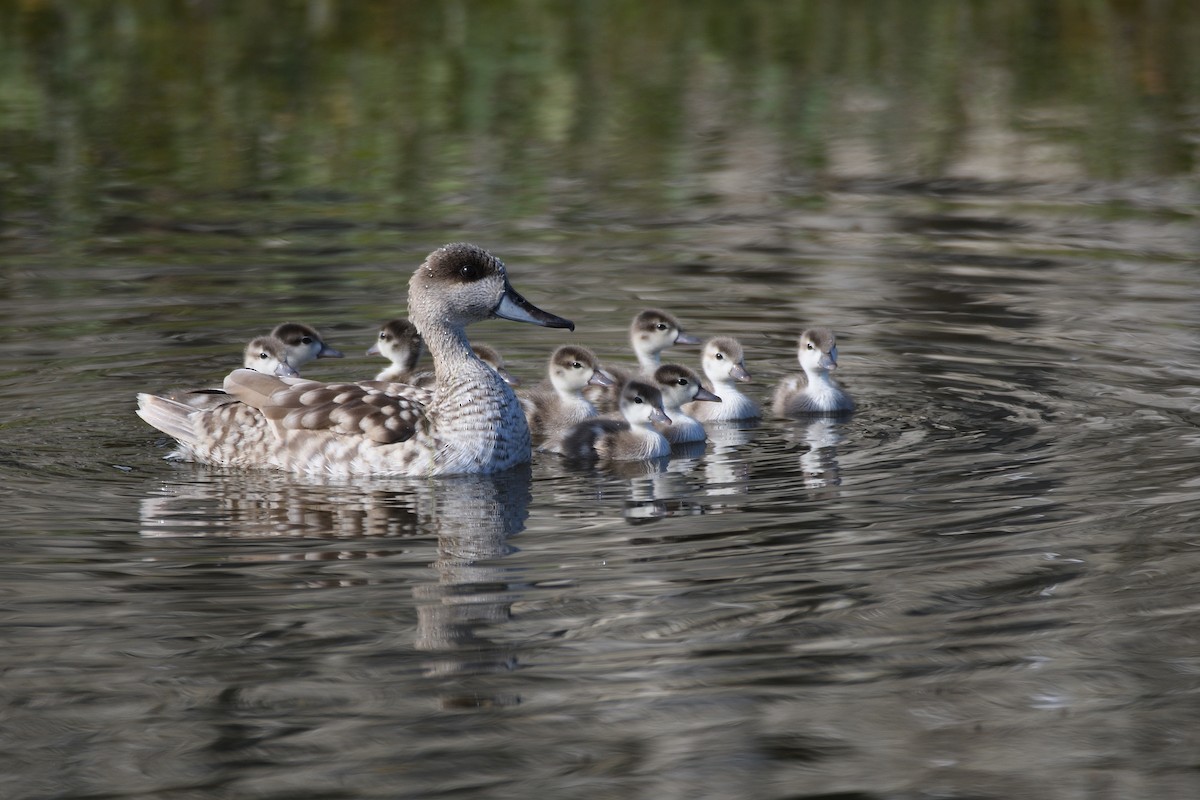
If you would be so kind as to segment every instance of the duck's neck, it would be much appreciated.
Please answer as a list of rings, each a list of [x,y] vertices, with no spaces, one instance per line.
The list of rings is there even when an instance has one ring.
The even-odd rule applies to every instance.
[[[805,373],[808,379],[808,392],[817,393],[835,392],[839,391],[839,387],[828,370],[817,368],[805,369]]]
[[[649,375],[654,373],[661,364],[661,358],[660,351],[648,351],[637,348],[636,354],[638,358],[639,365],[643,373]]]
[[[728,395],[740,395],[741,391],[737,386],[737,382],[731,377],[724,377],[716,378],[709,376],[713,386],[713,392],[724,400]]]
[[[465,376],[481,370],[492,371],[474,354],[464,329],[455,325],[428,326],[421,331],[426,346],[432,358],[436,383],[436,387],[445,387]]]

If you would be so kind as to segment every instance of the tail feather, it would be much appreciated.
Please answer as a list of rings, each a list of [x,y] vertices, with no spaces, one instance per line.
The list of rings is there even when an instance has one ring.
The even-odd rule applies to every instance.
[[[198,438],[192,424],[191,414],[196,410],[189,406],[174,400],[149,394],[141,393],[137,395],[138,405],[137,414],[151,426],[185,444],[194,444]]]

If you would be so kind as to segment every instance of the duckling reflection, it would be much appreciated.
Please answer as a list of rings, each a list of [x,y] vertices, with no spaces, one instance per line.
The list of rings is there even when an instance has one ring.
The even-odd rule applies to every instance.
[[[510,704],[518,699],[493,692],[486,678],[475,684],[469,677],[513,669],[517,657],[507,647],[491,643],[485,631],[508,620],[512,599],[507,589],[507,570],[497,562],[510,552],[509,539],[525,528],[531,496],[531,472],[528,465],[493,474],[431,480],[379,479],[360,485],[348,481],[309,479],[283,473],[223,473],[180,465],[183,479],[166,483],[141,500],[141,531],[146,539],[188,538],[185,560],[194,565],[198,538],[237,539],[255,543],[254,548],[221,549],[222,562],[265,563],[270,572],[258,573],[250,566],[241,576],[248,582],[261,575],[257,591],[268,594],[282,579],[290,592],[298,586],[315,588],[372,586],[372,603],[382,608],[415,609],[416,629],[411,647],[427,654],[423,667],[430,676],[455,674],[439,700],[445,706]],[[436,553],[418,580],[397,580],[397,570],[417,552],[425,552],[429,539],[436,543]],[[174,559],[181,550],[164,541],[153,547],[155,560]],[[334,578],[326,565],[306,562],[339,560]],[[319,546],[322,539],[338,541],[334,548]],[[347,594],[345,601],[359,606],[363,601]],[[274,605],[265,602],[264,613],[269,616]],[[283,569],[282,562],[303,562]]]
[[[761,425],[759,418],[710,423],[706,425],[708,439],[711,445],[704,463],[705,484],[707,495],[721,499],[717,503],[709,503],[710,510],[735,507],[734,498],[746,497],[748,481],[750,477],[750,460],[738,451],[753,440],[753,430]]]
[[[811,489],[821,489],[840,485],[841,481],[837,447],[845,438],[842,429],[845,419],[825,417],[813,419],[795,430],[800,433],[807,448],[800,457],[800,465],[805,487]]]

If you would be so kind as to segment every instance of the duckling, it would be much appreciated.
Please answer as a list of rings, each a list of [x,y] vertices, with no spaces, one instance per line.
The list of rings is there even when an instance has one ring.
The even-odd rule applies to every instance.
[[[324,343],[318,332],[310,326],[303,323],[286,322],[278,325],[273,329],[270,335],[282,341],[287,348],[288,360],[293,367],[298,369],[318,358],[343,358],[344,354]]]
[[[799,340],[798,360],[805,372],[790,376],[781,381],[775,391],[772,404],[774,413],[779,416],[850,413],[855,410],[855,403],[848,393],[840,387],[830,374],[837,366],[837,348],[834,333],[826,328],[810,328],[803,332]]]
[[[475,344],[471,346],[478,358],[493,368],[507,384],[513,387],[520,386],[520,380],[507,371],[504,359],[496,349],[486,344]]]
[[[366,352],[367,356],[382,355],[392,363],[377,374],[375,380],[382,381],[408,382],[415,374],[416,367],[424,348],[422,339],[414,324],[406,319],[398,318],[387,321],[380,329],[376,341]]]
[[[283,377],[298,377],[299,373],[288,363],[286,346],[282,341],[270,336],[259,336],[251,340],[243,350],[243,367],[263,373]],[[174,391],[166,395],[171,399],[187,405],[192,408],[211,408],[224,403],[233,402],[234,398],[229,395],[221,388],[204,388]]]
[[[518,393],[533,439],[555,439],[577,423],[598,415],[595,406],[583,396],[583,389],[588,386],[609,386],[613,381],[599,368],[597,358],[589,348],[575,345],[564,345],[553,351],[548,364],[548,378],[535,387]]]
[[[640,368],[644,375],[649,376],[661,365],[661,353],[673,345],[700,345],[700,339],[693,335],[686,333],[677,319],[667,312],[657,309],[646,309],[635,316],[630,328],[631,343],[637,356]]]
[[[303,474],[327,476],[377,475],[390,476],[430,476],[497,472],[529,461],[531,453],[529,430],[514,390],[473,353],[466,336],[467,325],[495,317],[550,327],[574,329],[573,322],[536,308],[511,286],[503,262],[476,245],[457,243],[437,248],[417,268],[409,282],[408,302],[410,318],[422,334],[433,361],[437,383],[425,403],[365,384],[322,382],[265,375],[246,369],[235,370],[225,379],[224,388],[239,401],[200,411],[166,398],[140,393],[138,413],[144,421],[178,440],[175,458],[220,466],[280,469]]]
[[[703,387],[698,375],[688,367],[677,364],[665,364],[654,371],[654,385],[661,391],[665,413],[671,418],[669,423],[662,424],[657,428],[671,444],[706,441],[706,434],[703,425],[683,410],[683,405],[696,401],[721,402],[721,398]]]
[[[761,409],[757,403],[739,390],[734,383],[751,381],[751,377],[744,365],[744,352],[740,343],[732,337],[714,337],[705,344],[702,355],[703,370],[712,386],[712,391],[721,398],[720,404],[697,402],[688,403],[683,407],[687,414],[702,422],[721,422],[761,418]]]
[[[643,381],[633,380],[623,386],[620,393],[621,419],[607,418],[593,418],[577,423],[563,437],[557,451],[570,459],[582,461],[630,461],[655,459],[670,455],[670,444],[662,434],[654,428],[654,423],[666,424],[671,421],[664,411],[662,396],[658,389]]]
[[[613,379],[613,386],[607,389],[593,389],[588,392],[589,398],[603,411],[612,413],[617,410],[620,386],[631,379],[640,378],[650,383],[654,372],[661,364],[661,352],[676,344],[685,345],[700,344],[700,338],[684,332],[678,319],[669,313],[659,309],[646,309],[636,314],[630,326],[630,342],[638,361],[638,370],[607,364],[603,365],[605,370]]]
[[[254,370],[261,373],[275,375],[281,377],[299,377],[299,372],[288,362],[288,350],[284,342],[272,336],[259,336],[251,340],[246,346],[243,352],[243,367]]]

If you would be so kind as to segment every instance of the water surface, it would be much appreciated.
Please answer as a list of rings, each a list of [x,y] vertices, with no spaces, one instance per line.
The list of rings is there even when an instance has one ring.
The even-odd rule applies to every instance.
[[[4,11],[6,175],[0,269],[0,534],[4,688],[0,786],[8,798],[380,797],[1123,798],[1197,796],[1200,647],[1193,622],[1199,588],[1200,286],[1196,271],[1196,52],[1181,45],[1199,18],[1184,4],[799,4],[791,11],[630,4],[596,16],[536,2],[511,15],[452,4],[410,11],[319,2],[260,16],[250,5],[132,3],[62,12],[35,5]],[[133,415],[133,393],[219,382],[248,338],[287,318],[309,321],[350,358],[309,366],[314,379],[367,377],[382,365],[362,355],[381,321],[403,313],[406,278],[429,249],[458,238],[478,242],[506,260],[514,285],[534,303],[577,322],[575,334],[492,321],[472,329],[530,383],[556,344],[579,341],[612,361],[627,360],[628,320],[647,305],[671,309],[693,334],[738,336],[759,398],[794,369],[799,330],[820,323],[839,332],[840,377],[861,406],[853,418],[712,426],[707,443],[656,465],[581,470],[539,453],[528,468],[474,479],[317,481],[164,462],[170,444]],[[670,354],[697,367],[697,348]]]

